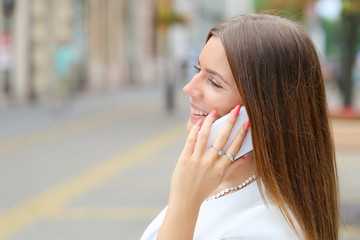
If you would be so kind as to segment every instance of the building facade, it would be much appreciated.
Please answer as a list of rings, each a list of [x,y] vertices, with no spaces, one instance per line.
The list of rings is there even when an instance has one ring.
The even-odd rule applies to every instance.
[[[187,55],[193,49],[200,50],[204,43],[204,39],[209,28],[220,20],[232,15],[253,11],[252,1],[223,0],[225,1],[209,0],[69,0],[3,0],[0,9],[0,23],[8,23],[0,26],[1,37],[0,52],[1,59],[0,90],[0,99],[11,99],[17,102],[40,101],[54,97],[60,88],[64,88],[63,80],[69,82],[67,88],[74,94],[81,91],[105,91],[130,85],[145,86],[167,82],[175,72],[167,69],[178,69],[180,64],[187,60]],[[14,9],[5,8],[5,2],[12,3]]]

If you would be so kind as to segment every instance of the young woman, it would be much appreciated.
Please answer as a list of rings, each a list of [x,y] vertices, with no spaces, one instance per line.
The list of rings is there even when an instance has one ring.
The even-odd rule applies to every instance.
[[[193,78],[184,88],[184,92],[190,96],[191,113],[187,127],[189,135],[172,177],[168,207],[152,222],[143,235],[142,239],[174,240],[199,239],[303,239],[311,240],[338,239],[338,188],[335,155],[327,113],[327,107],[321,68],[315,47],[306,32],[298,25],[288,20],[275,16],[251,14],[235,17],[216,26],[209,32],[205,46],[199,57],[197,72]],[[236,119],[241,105],[245,106],[250,120],[240,130],[237,136],[225,153],[221,151],[225,144]],[[206,147],[211,125],[215,120],[231,111],[226,123],[210,149]],[[230,161],[240,148],[250,124],[254,151],[236,161]],[[215,194],[215,198],[207,199]]]

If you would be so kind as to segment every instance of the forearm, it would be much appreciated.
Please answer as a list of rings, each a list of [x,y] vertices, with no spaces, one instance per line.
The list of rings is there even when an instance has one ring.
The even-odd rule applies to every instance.
[[[163,223],[160,228],[157,240],[192,240],[193,238],[195,228],[200,206],[182,206],[182,207],[169,205]]]
[[[157,240],[192,240],[193,238],[196,224],[201,204],[211,192],[215,190],[224,175],[226,169],[230,166],[230,162],[226,155],[223,157],[220,151],[214,151],[215,148],[209,150],[206,146],[211,127],[215,120],[216,110],[214,110],[205,118],[204,123],[201,119],[191,129],[183,150],[179,158],[172,177],[171,183],[168,209],[163,222],[160,228]],[[214,142],[215,146],[221,149],[224,147],[231,133],[231,130],[235,123],[241,106],[237,105],[232,111]],[[242,142],[245,137],[247,129],[241,128],[235,139],[228,149],[229,154],[235,154],[241,146]]]

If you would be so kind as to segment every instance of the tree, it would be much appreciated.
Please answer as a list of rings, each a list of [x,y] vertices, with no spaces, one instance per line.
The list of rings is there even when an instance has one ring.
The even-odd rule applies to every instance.
[[[341,49],[341,70],[340,79],[338,79],[339,87],[343,96],[343,102],[345,110],[349,110],[352,111],[353,95],[353,86],[352,71],[354,66],[356,55],[356,45],[358,41],[358,33],[360,21],[360,0],[342,0],[343,6],[342,14],[341,19],[341,28],[342,34],[340,47]]]
[[[339,32],[339,46],[341,51],[339,73],[335,80],[338,84],[343,100],[343,111],[347,116],[352,117],[356,115],[352,107],[354,94],[353,91],[353,83],[352,74],[356,56],[356,46],[358,42],[360,33],[359,31],[360,23],[360,0],[342,0],[342,11]],[[273,9],[277,11],[282,15],[294,20],[301,21],[306,17],[306,12],[312,9],[316,1],[317,0],[256,0],[257,11],[263,11],[267,9]]]
[[[256,9],[261,12],[269,10],[269,9],[277,11],[282,15],[288,18],[296,21],[300,21],[304,20],[304,11],[305,11],[317,1],[315,0],[255,0]]]

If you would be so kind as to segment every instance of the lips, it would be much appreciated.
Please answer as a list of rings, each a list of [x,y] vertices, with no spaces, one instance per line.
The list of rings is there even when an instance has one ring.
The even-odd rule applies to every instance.
[[[201,110],[193,105],[192,103],[191,105],[190,116],[193,120],[197,121],[198,120],[203,119],[210,113],[204,112],[206,111]]]
[[[208,113],[201,111],[192,107],[191,108],[191,113],[193,113],[195,115],[203,116],[207,116],[208,114]]]

